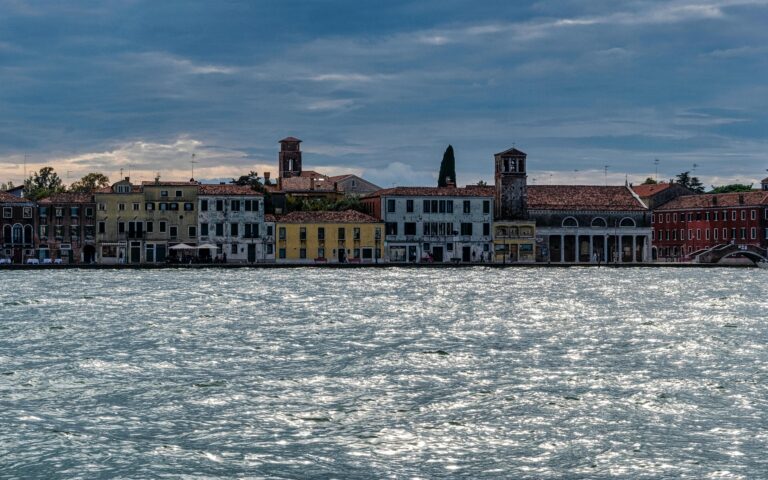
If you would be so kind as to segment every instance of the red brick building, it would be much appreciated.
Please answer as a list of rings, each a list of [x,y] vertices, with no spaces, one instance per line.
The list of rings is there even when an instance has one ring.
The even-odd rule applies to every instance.
[[[679,261],[690,261],[698,253],[716,246],[725,244],[748,245],[764,248],[768,245],[766,238],[768,234],[768,190],[738,193],[689,195],[679,197],[657,208],[652,215],[654,256],[660,260]]]
[[[62,259],[64,263],[91,263],[95,261],[95,217],[96,205],[92,194],[84,193],[57,193],[38,202],[39,241],[38,250],[39,257],[43,258]]]
[[[14,263],[21,263],[26,259],[34,256],[35,240],[35,220],[33,215],[35,207],[34,202],[0,191],[0,258],[9,258]]]

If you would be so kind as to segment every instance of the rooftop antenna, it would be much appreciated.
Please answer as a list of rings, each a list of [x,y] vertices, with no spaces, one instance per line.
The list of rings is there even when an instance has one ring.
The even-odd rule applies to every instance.
[[[120,177],[121,181],[123,178],[123,174],[124,170],[121,166],[120,171]]]
[[[192,158],[190,162],[191,166],[191,179],[194,179],[194,168],[196,163],[199,163],[194,159],[196,158],[196,154],[194,153],[192,153],[191,158]]]
[[[660,160],[657,158],[654,159],[655,169],[655,175],[654,179],[657,183],[658,181],[658,167]]]
[[[24,153],[23,172],[23,179],[26,180],[27,178],[27,159],[28,157],[27,153]]]
[[[692,172],[695,177],[696,169],[699,166],[695,163],[693,163],[693,172]]]
[[[607,176],[609,165],[604,165],[604,172],[605,184],[607,187]]]

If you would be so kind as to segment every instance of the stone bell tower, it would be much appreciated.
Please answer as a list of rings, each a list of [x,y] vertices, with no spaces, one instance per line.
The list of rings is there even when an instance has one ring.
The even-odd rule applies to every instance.
[[[278,169],[280,178],[284,178],[297,177],[301,175],[302,167],[302,154],[300,147],[301,140],[294,137],[288,137],[280,140],[281,148],[279,155],[279,162]]]
[[[514,147],[494,155],[495,163],[495,213],[496,219],[503,220],[527,219],[527,184],[526,161],[527,155]]]

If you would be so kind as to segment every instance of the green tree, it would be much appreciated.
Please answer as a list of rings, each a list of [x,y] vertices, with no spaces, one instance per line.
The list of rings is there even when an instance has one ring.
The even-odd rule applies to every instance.
[[[483,180],[480,180],[477,182],[477,186],[479,186],[483,187],[488,186],[487,182]]]
[[[110,186],[109,178],[102,174],[97,172],[87,174],[77,181],[72,183],[69,187],[69,191],[75,193],[93,193],[95,190]]]
[[[454,151],[452,145],[449,144],[444,153],[440,168],[438,179],[438,187],[446,187],[449,179],[454,185],[457,185]]]
[[[0,191],[7,191],[12,189],[15,187],[12,181],[8,181],[7,183],[0,183]]]
[[[264,192],[265,190],[261,177],[259,177],[258,173],[254,171],[250,171],[247,175],[243,175],[236,179],[232,179],[231,183],[236,185],[245,186],[250,186],[254,190],[260,192]]]
[[[719,187],[712,186],[712,190],[707,193],[724,193],[745,192],[749,192],[753,190],[753,185],[751,184],[748,185],[744,184],[728,184],[730,185],[718,186]]]
[[[64,188],[61,180],[52,167],[47,166],[42,168],[37,172],[33,172],[24,182],[24,188],[25,198],[32,200],[38,200],[49,196],[55,193],[63,192]]]
[[[705,189],[703,185],[700,180],[696,177],[689,176],[691,172],[687,171],[681,173],[676,176],[675,183],[687,188],[694,193],[703,193]]]
[[[647,177],[644,182],[641,183],[644,185],[658,184],[659,183],[655,180],[649,177]]]

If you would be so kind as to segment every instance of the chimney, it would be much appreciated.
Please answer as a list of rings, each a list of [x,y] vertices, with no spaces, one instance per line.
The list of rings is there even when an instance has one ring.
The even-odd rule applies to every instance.
[[[264,172],[264,183],[265,185],[269,185],[270,183],[270,176],[271,176],[270,172]]]
[[[315,179],[314,177],[310,177],[310,190],[314,191],[315,189]]]
[[[446,177],[446,187],[449,188],[455,188],[456,186],[455,181],[450,177]]]
[[[125,179],[125,181],[129,182],[130,181],[130,177],[126,176]]]

